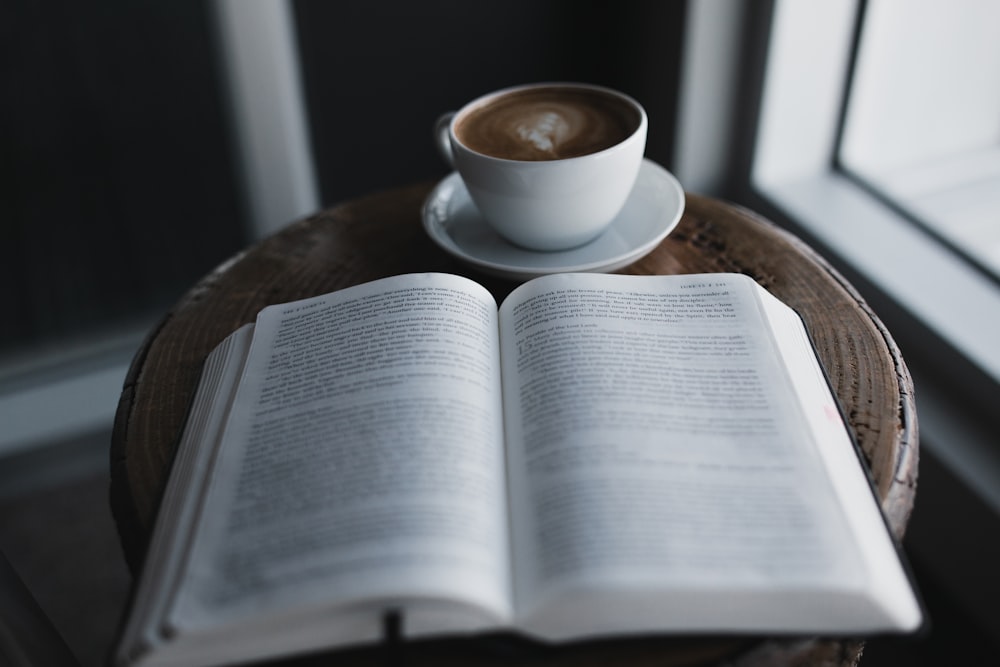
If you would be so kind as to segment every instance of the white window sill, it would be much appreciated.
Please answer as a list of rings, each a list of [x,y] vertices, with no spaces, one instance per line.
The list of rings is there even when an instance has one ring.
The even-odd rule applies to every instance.
[[[821,172],[780,183],[756,183],[756,189],[795,220],[806,230],[873,283],[937,335],[948,341],[1000,385],[1000,348],[995,333],[1000,330],[1000,291],[994,283],[953,253],[931,239],[923,232],[845,178],[832,172]]]
[[[982,371],[995,390],[1000,384],[1000,348],[995,339],[1000,326],[1000,288],[985,276],[848,179],[830,170],[777,182],[755,182],[755,191],[822,246],[822,251],[837,262],[850,267],[915,319],[931,335],[919,336],[921,346],[947,343]],[[957,397],[945,394],[923,368],[910,364],[915,380],[922,443],[971,486],[995,511],[1000,512],[1000,454],[993,434],[961,420],[945,406]]]
[[[983,149],[966,151],[914,165],[889,169],[852,169],[865,181],[940,236],[997,276],[1000,276],[1000,229],[996,215],[1000,205],[1000,145]]]
[[[93,339],[64,342],[52,349],[37,349],[20,360],[0,359],[0,456],[0,460],[76,440],[88,434],[109,431],[112,425],[127,372],[133,356],[149,327],[147,322],[106,331]]]

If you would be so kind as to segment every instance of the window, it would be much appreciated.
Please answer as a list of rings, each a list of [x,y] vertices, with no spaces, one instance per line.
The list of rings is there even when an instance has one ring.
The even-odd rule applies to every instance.
[[[843,134],[839,149],[840,163],[845,169],[955,251],[1000,281],[1000,226],[996,212],[1000,209],[1000,38],[1000,5],[990,0],[957,0],[945,3],[930,1],[869,0],[863,11],[854,70],[848,92]]]

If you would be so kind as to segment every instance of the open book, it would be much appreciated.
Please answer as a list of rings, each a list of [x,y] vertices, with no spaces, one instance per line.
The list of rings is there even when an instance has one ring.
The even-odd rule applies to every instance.
[[[388,278],[314,298],[265,308],[255,321],[229,337],[209,355],[177,455],[118,655],[120,665],[211,665],[380,640],[386,610],[397,612],[406,638],[506,630],[547,641],[654,633],[733,633],[849,635],[912,631],[922,624],[922,611],[880,512],[875,496],[799,316],[747,277],[734,274],[655,276],[564,274],[535,279],[515,289],[499,308],[489,292],[469,279],[443,274],[415,274]]]

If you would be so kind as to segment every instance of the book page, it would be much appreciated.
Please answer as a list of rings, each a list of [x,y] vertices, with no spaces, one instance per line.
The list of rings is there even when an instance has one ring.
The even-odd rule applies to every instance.
[[[251,618],[308,618],[313,610],[327,614],[322,636],[310,639],[325,644],[359,639],[336,635],[351,624],[329,622],[330,609],[366,609],[371,636],[378,636],[383,608],[399,609],[411,630],[422,631],[420,614],[409,616],[409,600],[457,600],[486,611],[459,614],[449,622],[471,624],[508,614],[510,585],[495,302],[487,291],[468,280],[452,276],[421,274],[386,279],[312,299],[264,309],[260,315],[244,375],[226,430],[184,584],[170,618],[171,631],[230,624]],[[434,622],[448,622],[447,615],[431,605]]]
[[[543,635],[554,636],[620,631],[800,629],[830,623],[814,594],[820,590],[856,595],[868,585],[864,563],[762,313],[753,281],[744,276],[711,274],[696,276],[596,276],[581,274],[544,277],[516,290],[500,308],[517,601],[527,617],[541,613],[552,599],[565,598],[559,617],[537,620]],[[778,591],[782,604],[769,608],[766,601]]]
[[[855,543],[864,545],[864,553],[869,555],[866,565],[868,573],[867,588],[873,599],[883,601],[885,616],[893,618],[894,628],[917,629],[923,621],[923,613],[908,576],[896,554],[897,545],[893,541],[889,526],[875,506],[878,501],[874,486],[867,476],[853,473],[857,470],[858,453],[853,442],[846,443],[846,425],[823,370],[815,354],[806,329],[797,314],[768,292],[759,289],[758,294],[765,316],[769,321],[778,347],[782,350],[786,365],[797,370],[790,377],[806,420],[810,422],[817,449],[828,471],[831,483],[846,512],[856,519],[850,523]]]
[[[230,408],[252,339],[253,325],[248,324],[232,333],[210,352],[203,366],[201,379],[188,414],[186,427],[180,442],[159,509],[155,528],[141,574],[141,581],[131,604],[131,612],[121,638],[119,663],[124,664],[147,653],[160,640],[156,620],[162,617],[175,589],[192,539],[192,523],[203,503],[208,473],[217,454],[216,444]]]

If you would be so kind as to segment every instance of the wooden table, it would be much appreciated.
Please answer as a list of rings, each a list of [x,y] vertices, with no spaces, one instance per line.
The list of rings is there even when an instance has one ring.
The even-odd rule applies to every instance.
[[[502,299],[516,284],[476,273],[437,247],[421,229],[420,207],[433,184],[422,184],[354,200],[295,223],[230,259],[195,285],[149,335],[133,361],[120,400],[113,432],[111,502],[126,557],[134,573],[141,567],[176,444],[205,357],[216,344],[267,305],[312,296],[381,277],[408,272],[441,271],[473,276]],[[850,425],[868,461],[891,529],[901,539],[914,502],[918,454],[917,426],[910,375],[889,332],[847,281],[803,242],[749,211],[690,193],[681,223],[651,254],[620,272],[636,274],[665,274],[728,271],[747,274],[798,311],[806,323]],[[589,643],[550,650],[487,647],[473,640],[395,647],[414,664],[508,664],[515,656],[520,664],[569,665],[672,665],[725,657],[729,665],[813,664],[850,666],[860,654],[864,642],[854,640],[786,639],[742,641],[721,638],[675,639]],[[337,654],[349,664],[385,664],[388,649],[370,649]]]

